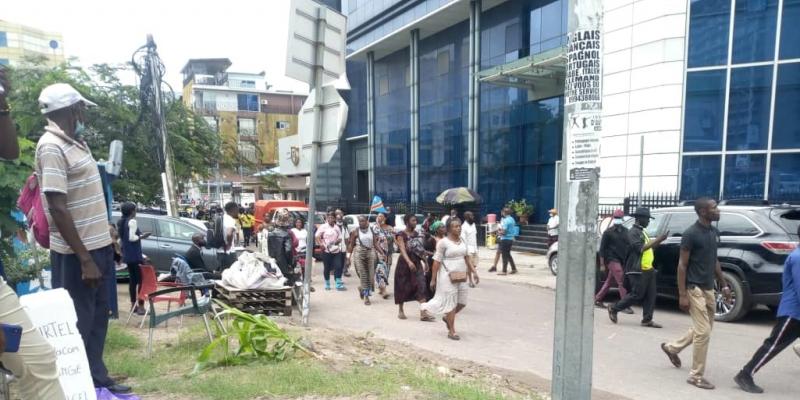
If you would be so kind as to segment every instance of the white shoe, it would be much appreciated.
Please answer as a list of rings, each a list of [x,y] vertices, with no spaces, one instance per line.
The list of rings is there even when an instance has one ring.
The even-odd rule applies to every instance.
[[[800,357],[800,343],[796,344],[793,347],[794,352]]]

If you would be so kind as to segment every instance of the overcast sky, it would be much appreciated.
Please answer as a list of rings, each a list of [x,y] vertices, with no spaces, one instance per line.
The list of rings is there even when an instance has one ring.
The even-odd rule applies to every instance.
[[[265,71],[268,82],[276,89],[293,90],[306,93],[307,85],[284,76],[289,10],[289,0],[225,0],[221,1],[157,0],[0,0],[3,4],[0,10],[1,19],[63,34],[65,55],[77,57],[82,65],[101,63],[122,63],[128,61],[135,50],[146,42],[146,34],[153,34],[161,57],[167,69],[167,80],[178,93],[182,85],[181,69],[190,58],[208,58],[227,57],[234,63],[229,71],[244,72],[256,72]]]

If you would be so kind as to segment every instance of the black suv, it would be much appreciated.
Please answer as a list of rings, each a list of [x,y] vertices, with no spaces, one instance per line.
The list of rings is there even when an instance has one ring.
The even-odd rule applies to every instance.
[[[728,323],[743,318],[753,306],[761,304],[773,309],[778,305],[782,289],[782,278],[783,266],[788,254],[794,249],[798,241],[797,232],[800,209],[789,207],[749,206],[728,206],[720,205],[721,219],[715,224],[720,233],[718,256],[723,272],[733,292],[734,300],[730,305],[723,303],[721,294],[717,296],[716,320]],[[693,207],[674,207],[651,211],[654,218],[647,230],[652,238],[669,230],[669,238],[655,250],[654,266],[658,271],[658,292],[661,296],[677,298],[677,268],[682,233],[698,219]]]

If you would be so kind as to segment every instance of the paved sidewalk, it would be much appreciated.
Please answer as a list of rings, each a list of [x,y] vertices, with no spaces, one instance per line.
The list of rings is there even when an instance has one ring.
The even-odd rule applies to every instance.
[[[489,249],[485,247],[479,247],[479,261],[478,270],[480,278],[484,280],[494,280],[506,282],[514,284],[527,285],[551,289],[555,289],[556,285],[556,276],[552,275],[547,264],[547,260],[545,256],[531,253],[512,251],[512,256],[517,266],[519,273],[513,275],[499,276],[493,273],[487,272],[494,260],[495,254],[495,250]],[[502,270],[502,258],[497,262],[498,270]]]

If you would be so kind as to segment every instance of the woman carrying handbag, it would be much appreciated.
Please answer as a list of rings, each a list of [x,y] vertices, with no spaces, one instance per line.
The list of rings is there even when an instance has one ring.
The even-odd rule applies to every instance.
[[[421,309],[431,314],[438,315],[445,315],[441,318],[447,326],[449,339],[460,340],[460,336],[455,332],[455,315],[466,307],[468,287],[468,275],[471,275],[475,284],[479,284],[479,277],[469,256],[466,243],[461,240],[461,221],[457,218],[449,218],[447,226],[447,236],[438,242],[433,260],[431,288],[435,288],[435,296],[429,302],[421,304]]]

